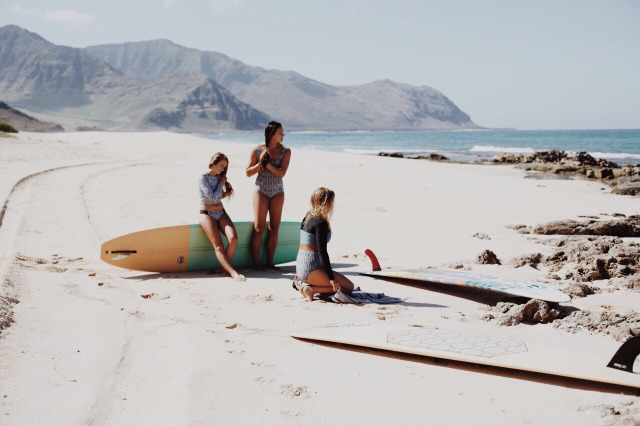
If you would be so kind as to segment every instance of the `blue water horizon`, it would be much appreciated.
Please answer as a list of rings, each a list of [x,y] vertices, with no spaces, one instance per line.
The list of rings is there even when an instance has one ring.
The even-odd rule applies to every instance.
[[[612,161],[620,165],[633,164],[640,164],[640,129],[582,130],[517,130],[511,129],[431,131],[303,131],[286,132],[283,144],[293,148],[308,149],[361,154],[377,155],[382,152],[397,152],[409,156],[428,155],[432,153],[443,155],[455,161],[472,162],[490,160],[497,152],[504,152],[529,155],[537,151],[554,149],[571,153],[578,152],[587,152],[594,157]],[[208,138],[229,142],[256,145],[264,141],[262,131],[249,133],[224,133],[201,135]]]

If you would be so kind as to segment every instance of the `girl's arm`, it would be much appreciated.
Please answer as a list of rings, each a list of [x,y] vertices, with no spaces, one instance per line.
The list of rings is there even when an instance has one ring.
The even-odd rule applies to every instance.
[[[204,175],[202,175],[199,180],[199,187],[201,192],[205,194],[211,199],[216,199],[220,197],[225,187],[224,182],[222,182],[222,179],[218,178],[214,187],[212,188],[208,183]]]
[[[258,156],[255,149],[251,152],[249,163],[246,169],[246,173],[247,177],[250,177],[254,175],[259,172],[260,168],[260,165],[258,161]]]
[[[266,168],[278,177],[281,178],[285,176],[288,169],[291,157],[291,149],[287,149],[287,150],[284,154],[280,167],[276,167],[269,163],[268,162]]]

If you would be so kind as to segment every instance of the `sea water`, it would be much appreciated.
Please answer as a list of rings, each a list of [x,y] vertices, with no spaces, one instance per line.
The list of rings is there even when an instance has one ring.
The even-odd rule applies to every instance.
[[[585,151],[597,158],[603,158],[621,165],[630,164],[640,164],[640,130],[579,130],[529,131],[506,130],[442,131],[358,131],[336,132],[287,132],[285,127],[286,134],[283,143],[294,149],[311,149],[375,155],[381,152],[399,152],[407,156],[428,155],[432,153],[440,154],[455,161],[473,162],[479,160],[488,161],[498,152],[530,155],[536,151],[554,149],[572,153]],[[264,142],[263,133],[217,134],[203,135],[209,138],[230,142],[254,145]]]

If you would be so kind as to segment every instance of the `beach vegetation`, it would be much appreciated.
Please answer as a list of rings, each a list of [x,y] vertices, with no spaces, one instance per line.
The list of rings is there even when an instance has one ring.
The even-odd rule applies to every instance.
[[[9,124],[4,122],[0,122],[0,132],[7,133],[18,133],[18,130],[13,126]]]

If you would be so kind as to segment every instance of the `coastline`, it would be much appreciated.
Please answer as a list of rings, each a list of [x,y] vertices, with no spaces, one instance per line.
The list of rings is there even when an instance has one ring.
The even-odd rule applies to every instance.
[[[254,180],[243,176],[249,153],[246,145],[220,142],[184,134],[84,132],[56,134],[20,133],[16,139],[0,139],[1,197],[9,200],[0,231],[2,297],[9,297],[14,323],[0,333],[0,391],[6,424],[68,423],[223,423],[311,424],[365,422],[374,424],[411,423],[429,418],[434,423],[465,423],[472,418],[479,424],[605,423],[640,419],[640,399],[618,389],[524,373],[505,373],[474,367],[309,343],[290,338],[288,333],[324,324],[342,322],[413,324],[525,339],[567,350],[589,351],[607,361],[620,344],[610,335],[586,330],[565,331],[548,324],[501,326],[484,318],[503,298],[475,290],[393,283],[356,274],[369,266],[362,253],[367,247],[375,251],[384,267],[444,267],[460,263],[474,271],[559,286],[541,268],[509,266],[508,261],[532,253],[553,254],[553,246],[539,243],[553,238],[520,234],[506,225],[534,226],[557,220],[640,214],[636,199],[605,193],[597,181],[524,179],[526,172],[510,166],[426,162],[324,151],[294,150],[285,182],[286,199],[283,220],[300,220],[307,209],[309,194],[320,185],[336,190],[336,211],[332,223],[335,235],[328,248],[334,267],[367,291],[408,299],[401,305],[338,305],[316,301],[308,303],[290,289],[294,266],[286,265],[283,274],[247,271],[246,285],[206,273],[152,274],[116,269],[99,261],[98,247],[102,241],[133,231],[196,222],[197,208],[196,178],[214,152],[223,151],[230,159],[229,176],[237,195],[225,205],[233,221],[253,220],[250,197]],[[598,281],[606,291],[574,299],[567,305],[588,312],[612,311],[625,316],[640,304],[639,290],[612,288]],[[487,248],[502,258],[504,265],[480,265],[474,259]]]

